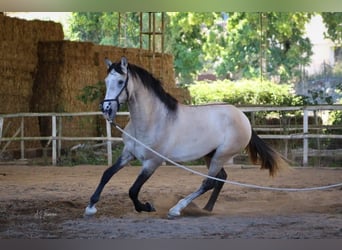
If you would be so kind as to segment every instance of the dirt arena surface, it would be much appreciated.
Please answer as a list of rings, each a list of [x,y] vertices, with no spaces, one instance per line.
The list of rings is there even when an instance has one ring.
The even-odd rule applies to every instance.
[[[142,188],[139,199],[153,203],[157,211],[150,213],[136,213],[127,192],[139,172],[141,167],[126,167],[114,176],[105,188],[97,207],[98,213],[90,218],[83,218],[84,210],[106,166],[83,166],[67,167],[0,165],[0,238],[5,239],[51,238],[64,239],[110,239],[114,238],[125,239],[239,239],[342,239],[342,188],[335,188],[327,190],[296,193],[267,191],[246,188],[225,184],[212,214],[201,209],[206,203],[210,193],[204,195],[193,202],[184,211],[181,217],[173,220],[167,220],[168,210],[181,198],[198,188],[203,178],[172,166],[161,166]],[[342,182],[342,169],[304,168],[295,168],[279,174],[273,178],[269,177],[267,172],[252,166],[234,165],[226,168],[230,180],[265,186],[298,188],[329,185]],[[191,168],[206,173],[206,167],[198,166]]]

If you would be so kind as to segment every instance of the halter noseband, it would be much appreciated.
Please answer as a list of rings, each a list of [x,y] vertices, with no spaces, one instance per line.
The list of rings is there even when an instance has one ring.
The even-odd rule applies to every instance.
[[[127,87],[128,82],[129,78],[128,74],[127,73],[127,77],[125,81],[124,85],[116,97],[112,99],[105,99],[100,103],[99,107],[102,112],[103,110],[103,103],[106,102],[116,101],[117,105],[117,112],[119,111],[120,107],[121,103],[120,105],[119,98],[121,94],[125,89],[126,93],[128,99],[129,96],[129,93]]]

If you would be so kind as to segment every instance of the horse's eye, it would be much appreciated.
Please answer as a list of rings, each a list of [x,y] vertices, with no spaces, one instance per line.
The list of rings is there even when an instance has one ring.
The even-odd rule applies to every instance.
[[[117,84],[122,85],[124,83],[123,80],[121,80],[117,82],[119,83]]]

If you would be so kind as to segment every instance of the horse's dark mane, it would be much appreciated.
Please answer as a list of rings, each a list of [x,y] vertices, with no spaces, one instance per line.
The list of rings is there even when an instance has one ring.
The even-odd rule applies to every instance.
[[[157,79],[150,73],[146,70],[136,65],[132,64],[128,64],[128,69],[132,76],[136,78],[138,77],[146,88],[149,90],[153,91],[155,95],[159,98],[162,103],[164,103],[167,108],[172,111],[176,111],[178,106],[178,101],[172,96],[163,89],[161,81]],[[108,69],[108,73],[113,69],[117,72],[121,74],[123,74],[120,63],[113,63]]]

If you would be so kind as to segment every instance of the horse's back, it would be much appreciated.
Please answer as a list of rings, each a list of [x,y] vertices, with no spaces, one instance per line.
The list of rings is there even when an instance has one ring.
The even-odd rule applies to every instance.
[[[197,113],[202,113],[201,116],[205,118],[205,122],[214,129],[213,134],[216,134],[216,136],[224,137],[227,142],[232,143],[240,144],[247,145],[251,137],[251,131],[252,131],[250,123],[246,115],[240,110],[236,106],[227,104],[208,104],[210,105],[194,106],[204,110]]]
[[[192,120],[196,122],[202,123],[202,121],[207,125],[217,129],[221,128],[220,132],[221,131],[229,129],[233,129],[237,132],[241,131],[243,133],[251,130],[251,126],[249,121],[245,114],[234,105],[224,104],[218,103],[220,104],[216,104],[198,105],[190,106],[182,105],[182,109],[184,110],[184,115],[187,119]],[[251,132],[247,132],[249,134]]]

